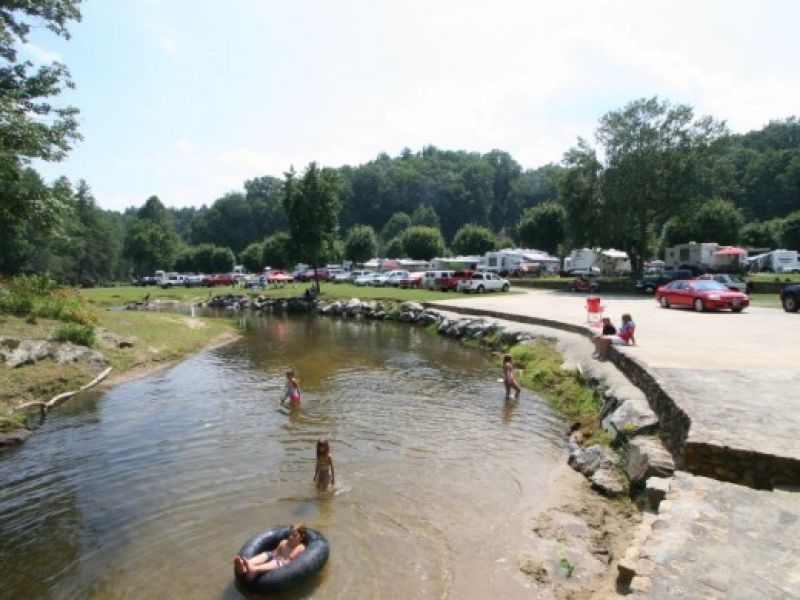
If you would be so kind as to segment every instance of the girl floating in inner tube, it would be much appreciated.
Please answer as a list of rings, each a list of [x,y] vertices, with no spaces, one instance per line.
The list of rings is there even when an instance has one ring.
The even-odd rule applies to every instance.
[[[236,572],[241,574],[250,579],[261,573],[272,571],[281,568],[293,560],[305,550],[306,528],[303,523],[296,523],[290,526],[289,536],[280,542],[274,551],[270,551],[259,554],[248,560],[240,555],[234,556],[234,565]]]

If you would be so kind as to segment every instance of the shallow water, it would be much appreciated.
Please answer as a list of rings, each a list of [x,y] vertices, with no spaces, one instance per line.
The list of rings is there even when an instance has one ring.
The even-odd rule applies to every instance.
[[[530,597],[514,562],[527,519],[544,497],[553,472],[563,457],[562,426],[540,399],[527,392],[516,405],[505,405],[498,367],[490,365],[486,353],[405,325],[325,319],[251,316],[242,341],[198,355],[170,369],[93,396],[74,400],[57,411],[25,445],[0,456],[0,598],[241,598],[233,583],[231,558],[250,535],[271,526],[300,520],[326,534],[332,548],[329,564],[312,583],[281,596],[287,598],[443,598]],[[315,442],[320,436],[331,439],[337,486],[333,493],[318,494],[313,486]],[[297,412],[278,408],[285,367],[294,366],[302,387],[302,403]]]

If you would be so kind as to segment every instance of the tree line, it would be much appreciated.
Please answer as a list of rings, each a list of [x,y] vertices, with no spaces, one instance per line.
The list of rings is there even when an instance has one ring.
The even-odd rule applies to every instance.
[[[243,181],[243,190],[229,192],[206,207],[169,208],[155,195],[122,212],[100,209],[87,181],[74,183],[62,178],[48,185],[32,167],[32,160],[61,161],[79,138],[75,107],[57,107],[53,100],[72,83],[66,66],[56,63],[38,67],[18,59],[15,48],[25,41],[31,26],[42,26],[68,39],[67,24],[80,19],[79,0],[39,0],[1,9],[0,30],[0,145],[0,273],[47,272],[60,281],[89,286],[151,273],[157,268],[199,272],[229,271],[237,261],[256,272],[264,266],[287,267],[299,261],[317,265],[347,259],[359,262],[375,256],[422,258],[451,254],[482,254],[494,248],[513,246],[534,247],[561,255],[581,246],[615,247],[629,252],[636,264],[659,254],[665,246],[693,240],[769,248],[800,248],[800,121],[792,116],[746,134],[730,134],[724,123],[709,116],[696,116],[692,107],[654,98],[638,99],[601,117],[593,140],[579,139],[558,163],[525,170],[509,153],[497,149],[487,153],[445,150],[430,145],[417,152],[405,149],[393,157],[383,153],[365,164],[332,169],[310,164],[298,175],[292,168],[281,178],[266,175]]]

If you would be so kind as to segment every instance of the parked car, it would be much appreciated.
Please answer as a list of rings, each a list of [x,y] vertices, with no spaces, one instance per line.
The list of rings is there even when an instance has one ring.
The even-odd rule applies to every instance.
[[[133,285],[144,286],[155,285],[159,285],[159,277],[153,276],[144,276],[140,278],[133,281]]]
[[[409,288],[418,288],[422,287],[423,275],[425,275],[421,272],[414,272],[407,275],[407,276],[399,280],[398,286],[404,289]]]
[[[387,286],[392,286],[402,278],[408,274],[408,271],[400,270],[393,270],[387,272],[381,273],[374,276],[371,284],[378,287]]]
[[[474,271],[470,270],[458,270],[450,273],[449,275],[435,278],[434,288],[442,291],[456,290],[459,282],[462,281],[471,279]]]
[[[186,276],[182,274],[172,272],[165,275],[159,282],[159,286],[164,289],[168,289],[174,286],[185,285]]]
[[[424,272],[422,280],[422,287],[429,289],[435,289],[435,279],[442,277],[451,277],[454,271],[442,270],[435,270],[433,271],[428,271]]]
[[[322,281],[326,281],[328,278],[328,272],[327,268],[320,267],[316,269],[316,271],[312,268],[307,269],[294,277],[298,281],[305,282],[317,280]]]
[[[712,280],[721,283],[730,289],[745,293],[747,292],[747,283],[739,276],[735,274],[715,273],[717,274],[705,274],[697,277],[698,280]]]
[[[731,290],[715,280],[676,280],[657,289],[655,296],[662,308],[679,307],[693,308],[698,312],[709,310],[729,309],[736,313],[740,312],[749,305],[749,299],[746,294]]]
[[[351,281],[351,272],[347,271],[341,271],[332,275],[331,280],[334,283],[347,283]]]
[[[574,292],[584,292],[595,293],[599,291],[599,284],[593,277],[580,275],[574,279],[571,284],[571,290]]]
[[[371,272],[365,272],[365,273],[355,278],[354,284],[358,286],[362,286],[373,285],[373,282],[376,277],[381,277],[381,275],[377,273]]]
[[[676,269],[678,270],[668,271],[656,276],[647,277],[642,280],[636,282],[636,288],[640,291],[647,294],[652,294],[660,287],[678,279],[691,279],[694,275],[691,270],[683,269]]]
[[[203,280],[203,284],[208,287],[223,286],[228,286],[236,284],[236,280],[232,274],[226,274],[217,274],[209,275],[205,276]]]
[[[780,294],[781,302],[785,311],[790,312],[798,312],[798,308],[800,308],[800,283],[793,283],[788,285],[787,285],[781,290]]]
[[[349,279],[348,279],[351,283],[355,283],[356,279],[368,275],[372,275],[374,272],[367,270],[353,270],[349,272]]]
[[[187,287],[194,287],[204,285],[205,275],[201,274],[197,275],[187,275],[184,280],[184,285]]]
[[[457,283],[457,290],[466,293],[471,292],[482,293],[488,291],[501,291],[505,292],[510,289],[510,285],[508,281],[493,273],[483,272],[472,273],[471,278],[462,280]]]
[[[399,287],[401,280],[410,275],[410,272],[405,270],[393,270],[388,274],[384,285],[395,287]]]

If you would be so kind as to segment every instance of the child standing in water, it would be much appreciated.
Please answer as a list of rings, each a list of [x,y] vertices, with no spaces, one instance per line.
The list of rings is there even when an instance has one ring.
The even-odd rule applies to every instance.
[[[296,407],[300,401],[300,392],[299,381],[297,380],[293,369],[286,370],[286,376],[287,384],[285,392],[281,401],[281,405],[284,405],[288,397],[290,406]]]
[[[506,399],[511,400],[511,389],[515,390],[515,394],[514,399],[518,399],[521,391],[521,389],[514,376],[513,369],[513,360],[511,354],[505,354],[503,358],[503,379],[506,391]]]
[[[334,468],[328,440],[326,439],[319,439],[317,443],[316,452],[316,466],[313,480],[316,484],[318,491],[325,491],[335,484],[335,479]]]

